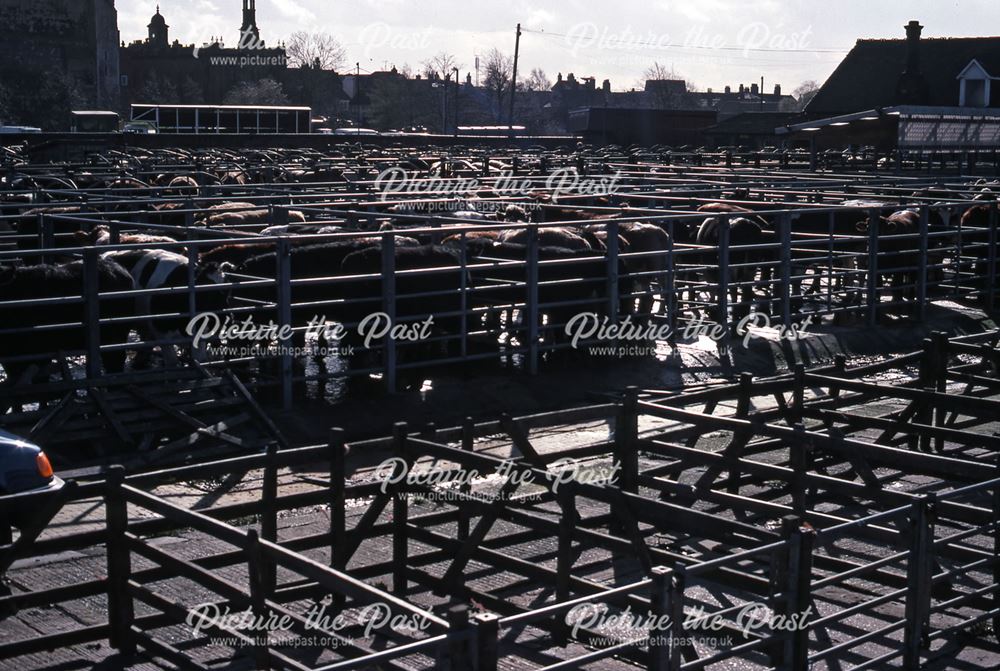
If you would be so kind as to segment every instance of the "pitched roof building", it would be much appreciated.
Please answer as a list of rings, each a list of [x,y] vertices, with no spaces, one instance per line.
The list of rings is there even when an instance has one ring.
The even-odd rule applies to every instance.
[[[833,116],[897,105],[918,105],[938,107],[1000,107],[1000,37],[974,38],[921,38],[922,26],[915,20],[906,25],[907,39],[861,39],[826,82],[807,107],[806,113],[813,116]]]

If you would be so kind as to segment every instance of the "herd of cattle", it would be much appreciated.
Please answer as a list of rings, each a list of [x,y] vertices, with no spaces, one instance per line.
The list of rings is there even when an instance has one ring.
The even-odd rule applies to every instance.
[[[102,344],[157,343],[166,359],[193,312],[189,287],[197,285],[196,310],[276,318],[276,281],[283,266],[288,268],[291,284],[292,324],[301,328],[317,315],[352,326],[385,307],[383,285],[386,263],[395,269],[393,310],[398,323],[415,322],[434,314],[434,335],[421,348],[407,348],[410,357],[456,357],[464,335],[485,334],[485,341],[513,338],[523,345],[528,331],[522,312],[504,306],[525,305],[532,284],[526,263],[530,249],[537,249],[536,289],[541,338],[558,345],[562,326],[579,312],[633,316],[640,322],[682,300],[679,281],[671,298],[664,294],[667,271],[688,272],[689,305],[716,305],[721,280],[729,282],[732,302],[745,312],[764,291],[772,298],[781,259],[774,202],[754,202],[741,193],[703,201],[670,223],[648,221],[652,213],[645,197],[622,194],[589,200],[600,208],[564,202],[541,190],[512,199],[484,188],[437,218],[420,216],[411,203],[368,207],[363,218],[344,217],[333,208],[320,217],[313,211],[284,210],[277,225],[274,210],[252,199],[198,202],[204,174],[160,175],[148,182],[122,177],[86,188],[120,189],[132,198],[124,209],[145,211],[132,221],[79,200],[26,207],[27,182],[8,181],[0,203],[8,216],[0,220],[0,359],[8,383],[25,382],[39,372],[38,361],[83,349],[86,329],[81,296],[87,270],[78,249],[115,246],[100,254],[97,266]],[[799,208],[790,215],[794,234],[844,236],[858,269],[865,263],[870,208],[879,208],[879,282],[904,292],[913,290],[921,252],[916,236],[922,224],[917,209],[887,207],[886,200],[844,200],[836,213]],[[931,209],[930,231],[989,229],[995,200],[988,183],[969,185],[983,204]],[[923,202],[969,202],[968,194],[929,189],[912,194]],[[983,278],[992,253],[988,244],[973,245],[971,274]],[[102,354],[105,371],[123,371],[128,351],[121,345]],[[46,249],[39,215],[59,215],[55,248]],[[212,183],[237,185],[249,181],[245,172],[211,173]],[[318,171],[289,176],[285,171],[281,179],[317,183],[330,176]],[[31,179],[35,195],[41,184],[66,195],[66,180],[42,181]],[[729,277],[719,273],[720,244],[728,240]],[[810,270],[802,261],[793,271],[797,293]],[[370,366],[373,353],[360,348],[352,367]],[[157,198],[136,198],[154,182]],[[137,367],[150,352],[135,344]],[[191,226],[212,244],[184,234]],[[124,224],[96,225],[100,215]],[[942,243],[931,242],[928,260]],[[274,174],[260,174],[254,180],[274,179]]]

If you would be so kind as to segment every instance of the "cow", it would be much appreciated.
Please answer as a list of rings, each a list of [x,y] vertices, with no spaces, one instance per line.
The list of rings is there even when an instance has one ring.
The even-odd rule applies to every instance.
[[[177,176],[170,179],[162,193],[167,196],[192,196],[197,195],[199,188],[199,184],[193,177],[187,176]]]
[[[759,268],[759,264],[768,260],[768,254],[760,250],[737,250],[732,248],[737,247],[765,244],[763,228],[757,220],[744,217],[736,217],[728,220],[729,244],[729,267],[728,282],[735,320],[737,323],[751,311],[754,298],[754,286]],[[704,220],[697,231],[696,244],[713,250],[705,252],[702,259],[707,262],[701,274],[708,284],[713,303],[718,300],[718,289],[713,287],[721,284],[722,278],[718,269],[721,255],[721,233],[722,223],[719,217],[709,217]],[[727,315],[716,312],[717,323],[724,324],[728,322]]]
[[[404,364],[459,354],[463,322],[461,286],[469,283],[467,275],[463,283],[463,272],[460,253],[451,247],[428,245],[417,247],[401,247],[395,249],[393,262],[397,273],[420,270],[427,272],[396,277],[396,291],[393,303],[395,314],[394,327],[415,328],[422,323],[428,323],[427,334],[418,341],[397,342],[398,362]],[[340,320],[350,335],[347,344],[361,344],[359,328],[362,323],[383,310],[383,287],[382,283],[383,251],[381,247],[369,247],[347,255],[341,265],[341,275],[346,278],[355,277],[360,278],[347,283],[344,289],[349,300],[340,314]],[[400,386],[404,388],[422,383],[423,377],[418,373],[400,371]],[[370,358],[375,353],[359,346],[351,363],[352,367],[371,363]]]
[[[468,231],[462,234],[455,234],[447,237],[442,240],[442,245],[451,246],[460,246],[463,236],[466,241],[479,240],[487,240],[491,242],[498,242],[500,235],[500,231]]]
[[[878,284],[891,288],[892,300],[898,302],[915,300],[917,279],[920,268],[920,241],[916,236],[920,230],[920,214],[912,210],[901,210],[879,219],[877,232],[878,272]],[[867,219],[856,224],[859,233],[869,235],[871,221]],[[867,257],[861,257],[859,268],[868,269]],[[911,236],[904,239],[896,236]]]
[[[188,258],[180,254],[163,250],[132,249],[107,252],[101,255],[103,259],[115,262],[127,270],[131,276],[136,290],[152,290],[174,288],[185,288],[189,287]],[[143,340],[158,342],[179,337],[193,316],[187,291],[178,293],[148,294],[137,296],[134,301],[134,314],[149,316],[136,329]],[[225,280],[225,273],[231,271],[232,267],[226,264],[199,264],[194,277],[195,285],[222,284]],[[222,290],[196,293],[197,312],[219,312],[227,306],[228,294]],[[161,345],[161,352],[167,364],[174,365],[178,362],[173,345]],[[150,351],[141,349],[135,363],[138,368],[148,364]]]
[[[635,222],[623,222],[618,226],[619,238],[619,253],[627,255],[623,260],[629,275],[633,291],[640,294],[636,312],[639,317],[644,319],[652,316],[654,300],[654,285],[660,289],[661,301],[665,301],[666,273],[671,245],[669,235],[659,225]],[[606,248],[607,230],[605,225],[591,225],[586,230],[597,238],[603,248]]]
[[[273,223],[273,213],[268,209],[253,209],[241,211],[224,211],[210,215],[200,220],[199,224],[208,228],[221,228],[241,226],[260,226],[262,229]],[[301,211],[291,210],[287,212],[289,223],[306,223],[306,217]]]
[[[593,251],[540,246],[538,250],[538,319],[544,318],[548,328],[547,341],[553,344],[565,339],[564,326],[579,313],[591,312],[607,317],[609,307],[607,260]],[[471,273],[474,290],[471,295],[474,304],[480,308],[486,308],[486,328],[492,332],[500,327],[497,306],[508,306],[526,303],[527,293],[525,288],[513,284],[526,282],[527,274],[525,266],[502,263],[506,261],[526,262],[528,249],[523,245],[507,243],[491,243],[488,239],[470,240],[467,246],[468,262],[472,267]],[[624,300],[619,307],[619,312],[624,315],[630,307]],[[619,259],[618,270],[620,277],[628,272]],[[526,333],[522,333],[519,338],[522,343],[526,342]],[[522,323],[521,331],[528,327]],[[540,333],[546,333],[540,326]]]
[[[105,225],[99,225],[88,231],[78,231],[74,233],[74,237],[80,246],[107,246],[112,244],[112,236],[110,228]],[[120,233],[118,244],[141,244],[150,245],[179,242],[175,239],[167,236],[162,236],[139,233]]]
[[[990,248],[989,247],[989,231],[991,224],[992,205],[983,204],[970,207],[961,215],[960,224],[966,240],[963,245],[963,254],[974,258],[971,269],[973,277],[970,284],[972,288],[980,291],[988,289]],[[994,270],[995,274],[1000,273],[1000,263]],[[970,233],[973,229],[978,229],[983,232]],[[974,244],[967,239],[974,236]]]
[[[584,251],[593,251],[591,244],[579,234],[565,227],[545,227],[537,229],[537,238],[539,246],[554,247]],[[497,242],[508,244],[526,244],[528,237],[528,228],[519,228],[517,229],[508,229],[501,231]]]
[[[281,225],[269,226],[260,232],[260,236],[264,237],[275,236],[316,235],[326,235],[346,232],[346,228],[339,226],[319,226],[316,224],[290,224],[286,225]]]
[[[290,247],[288,263],[292,280],[327,278],[339,277],[344,259],[352,253],[373,247],[381,250],[380,238],[362,238],[360,239]],[[345,294],[344,283],[332,282],[328,284],[311,284],[291,287],[291,305],[308,304],[305,308],[292,308],[292,324],[301,328],[315,317],[326,317],[328,321],[342,321],[340,313],[342,300]],[[269,249],[249,257],[236,267],[238,275],[248,278],[275,279],[279,276],[277,253],[272,245]],[[265,303],[276,305],[277,287],[237,288],[233,303],[239,307],[249,301],[256,304]],[[305,345],[305,332],[300,330],[295,332],[294,344],[301,347]],[[265,309],[269,318],[276,319],[273,306]],[[213,250],[211,258],[218,259],[220,250]]]
[[[26,361],[13,361],[14,358],[30,356],[45,357],[58,353],[84,350],[86,341],[85,306],[81,303],[53,303],[41,305],[3,306],[0,310],[4,316],[0,325],[0,361],[6,373],[6,384],[13,385],[35,377],[28,372],[33,363]],[[48,265],[0,266],[0,302],[58,298],[79,298],[84,284],[84,262],[74,261],[66,264]],[[105,293],[130,291],[134,281],[126,270],[111,260],[97,260],[98,291]],[[103,299],[98,302],[102,321],[131,315],[134,311],[128,299]],[[105,323],[100,328],[101,345],[127,343],[130,327],[120,322]],[[123,349],[115,352],[100,354],[104,369],[108,374],[124,370],[126,354]],[[80,325],[49,331],[40,327],[75,322]],[[14,329],[28,329],[26,333],[3,333]]]
[[[22,213],[16,224],[18,238],[16,247],[21,250],[28,250],[39,249],[39,215],[61,216],[78,215],[91,211],[83,206],[77,205],[69,205],[65,206],[48,206],[30,209]],[[58,232],[61,222],[53,222],[53,233]]]
[[[275,242],[258,242],[256,243],[237,243],[225,244],[208,250],[199,254],[199,263],[229,263],[238,267],[250,258],[274,252]]]

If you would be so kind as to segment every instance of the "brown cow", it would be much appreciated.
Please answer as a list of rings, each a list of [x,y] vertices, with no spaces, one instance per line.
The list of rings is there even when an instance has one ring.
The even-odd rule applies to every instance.
[[[207,228],[221,228],[235,226],[268,226],[273,224],[271,211],[267,209],[255,209],[246,211],[226,211],[211,215],[199,222]],[[300,211],[290,210],[288,214],[288,223],[306,223],[306,216]]]
[[[642,294],[639,299],[637,312],[640,317],[651,316],[653,309],[654,284],[658,286],[662,301],[665,297],[664,291],[666,286],[665,275],[668,264],[668,255],[670,247],[670,236],[659,226],[653,224],[634,222],[624,222],[619,225],[619,251],[623,254],[643,254],[639,257],[627,257],[623,259],[625,267],[630,275],[634,290]],[[607,233],[605,224],[587,226],[588,230],[606,245]]]
[[[582,236],[566,227],[538,228],[538,245],[548,247],[555,247],[574,250],[590,250],[594,249]],[[502,243],[523,245],[527,243],[528,235],[528,228],[508,229],[501,231],[498,240]]]
[[[112,237],[110,228],[105,225],[98,225],[90,231],[75,231],[74,237],[80,246],[106,246],[112,244]],[[179,241],[171,237],[145,234],[141,233],[120,233],[118,244],[147,244],[174,243]]]

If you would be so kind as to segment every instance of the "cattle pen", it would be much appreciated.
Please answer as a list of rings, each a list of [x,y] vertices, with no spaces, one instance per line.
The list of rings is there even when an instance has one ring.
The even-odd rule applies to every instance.
[[[542,670],[941,669],[961,645],[991,647],[1000,625],[1000,437],[1000,335],[988,325],[997,308],[998,182],[970,173],[976,160],[956,155],[902,160],[896,167],[833,156],[819,167],[801,153],[739,155],[662,150],[347,145],[320,149],[104,149],[73,162],[33,163],[13,149],[2,154],[0,197],[0,428],[44,444],[67,483],[60,491],[0,496],[0,669],[45,666],[47,651],[67,652],[95,664],[188,668]],[[985,315],[985,333],[952,337],[936,332],[915,351],[876,362],[837,358],[757,376],[738,372],[706,387],[594,385],[588,404],[544,413],[494,412],[457,425],[396,422],[392,436],[357,435],[349,410],[338,414],[326,445],[290,441],[273,417],[312,400],[326,412],[359,397],[417,399],[444,376],[537,380],[602,360],[684,368],[680,351],[694,342],[732,359],[751,333],[791,344],[804,329],[859,334],[936,328],[963,309]],[[34,522],[8,538],[4,519],[30,508]]]
[[[31,165],[8,168],[0,235],[0,264],[14,267],[76,260],[82,291],[0,295],[0,308],[22,310],[29,322],[3,324],[2,336],[15,339],[44,329],[61,347],[15,347],[4,359],[19,372],[34,367],[13,391],[16,401],[36,393],[30,388],[63,365],[63,378],[100,379],[133,367],[140,353],[170,355],[177,346],[206,371],[238,371],[250,390],[275,389],[287,408],[301,384],[377,378],[388,391],[407,389],[435,368],[489,361],[534,373],[562,354],[602,344],[600,328],[579,328],[585,337],[569,338],[574,328],[628,320],[672,346],[685,329],[711,328],[724,349],[740,331],[763,323],[790,330],[804,322],[864,325],[922,319],[936,300],[954,300],[992,310],[996,303],[996,199],[985,180],[942,176],[819,173],[661,163],[655,158],[500,152],[420,156],[387,150],[333,155],[272,151],[239,158],[221,150],[195,156],[179,151],[96,156],[87,164],[62,166],[61,175]],[[105,288],[101,260],[141,252],[162,252],[183,268],[169,282],[117,290]],[[195,349],[183,326],[207,311],[224,323],[273,323],[282,335],[249,355],[237,338],[205,337]],[[309,252],[324,245],[380,248],[350,270]],[[421,342],[408,342],[363,321],[376,312],[389,322],[413,326],[435,321]],[[329,324],[341,324],[339,347],[319,348],[319,365],[303,365],[304,351],[326,341]],[[653,247],[630,246],[629,231],[639,225],[663,231]],[[258,255],[256,266],[245,265],[249,252],[216,258],[234,260],[220,269],[211,252],[240,244]],[[412,245],[447,247],[448,259],[419,259]],[[565,255],[551,249],[583,236],[587,246]],[[83,376],[64,372],[67,358],[83,367]],[[576,188],[560,194],[558,180],[571,180]],[[404,189],[385,176],[406,174]],[[518,247],[480,243],[516,239]]]
[[[90,510],[89,529],[43,529],[43,523],[2,549],[2,567],[18,586],[0,605],[14,614],[54,603],[85,626],[0,642],[0,659],[25,659],[46,650],[101,642],[126,657],[139,653],[184,668],[202,668],[234,654],[263,669],[565,669],[572,668],[725,669],[922,668],[960,634],[976,639],[1000,616],[997,439],[990,431],[1000,414],[997,335],[951,339],[936,335],[918,352],[868,366],[848,367],[843,362],[763,380],[746,375],[733,385],[678,393],[632,389],[616,401],[572,410],[426,431],[398,424],[392,437],[347,444],[337,428],[326,445],[286,450],[127,476],[120,469],[75,480],[59,494],[0,497],[3,506],[37,505],[51,519],[64,507]],[[252,481],[251,495],[238,500],[225,496],[192,506],[163,488],[174,481],[235,475]],[[286,639],[260,637],[208,617],[194,630],[189,610],[210,606],[286,620]],[[107,575],[81,582],[60,568],[15,560],[50,553],[74,553]],[[556,425],[591,428],[575,444],[552,450],[545,433]],[[612,478],[563,479],[565,468],[584,462]],[[382,465],[348,469],[347,453],[387,455]],[[374,624],[374,607],[412,623],[408,628]],[[345,614],[343,622],[317,624],[317,603]],[[291,510],[315,510],[306,525],[285,523]],[[480,476],[451,482],[441,476],[472,469]]]

